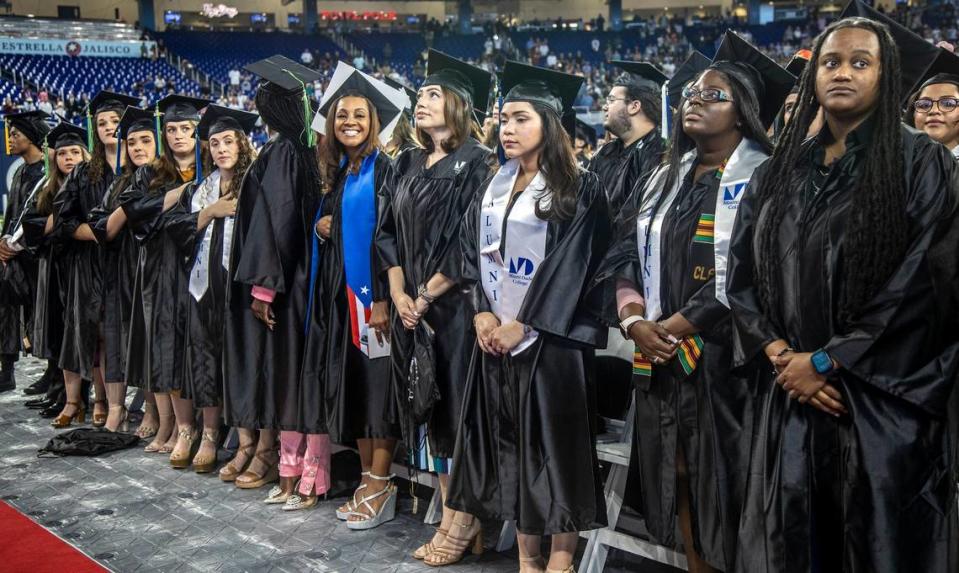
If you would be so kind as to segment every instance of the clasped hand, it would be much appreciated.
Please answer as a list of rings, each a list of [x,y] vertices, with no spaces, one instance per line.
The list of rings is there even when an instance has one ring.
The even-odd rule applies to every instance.
[[[848,413],[842,401],[842,396],[836,387],[828,383],[826,377],[818,373],[813,366],[810,353],[787,352],[783,355],[770,358],[778,374],[776,381],[788,394],[790,398],[795,399],[804,404],[807,403],[824,412],[837,417]]]
[[[632,325],[629,330],[629,335],[640,351],[652,362],[656,364],[662,364],[667,362],[675,356],[680,341],[659,322],[642,320]]]
[[[476,331],[478,344],[483,352],[494,356],[501,356],[510,352],[524,340],[525,336],[523,324],[514,321],[502,326],[496,316],[489,312],[477,313],[474,319],[474,326]]]

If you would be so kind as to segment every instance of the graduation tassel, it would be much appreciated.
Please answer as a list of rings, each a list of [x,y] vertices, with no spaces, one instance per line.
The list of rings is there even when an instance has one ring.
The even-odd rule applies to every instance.
[[[92,116],[88,107],[86,115],[87,142],[88,152],[92,154],[94,145],[93,142],[93,125]]]
[[[203,170],[202,163],[201,142],[199,136],[199,131],[195,126],[195,183],[197,184],[201,183]]]
[[[163,156],[162,128],[161,130],[161,114],[158,103],[156,104],[154,113],[155,123],[156,142],[157,156]]]
[[[43,168],[45,176],[49,177],[50,173],[50,164],[49,149],[47,140],[44,138],[42,149],[43,157],[44,161]]]
[[[307,147],[312,148],[316,146],[315,135],[311,127],[312,123],[312,110],[306,88],[305,83],[293,73],[286,69],[281,70],[287,73],[296,81],[300,84],[303,92],[302,99],[304,110],[306,141]]]
[[[4,120],[4,147],[6,155],[10,156],[10,151],[9,122],[6,120]]]
[[[669,87],[667,82],[662,85],[661,90],[661,136],[664,140],[669,138],[669,128],[671,121],[671,115],[672,113],[669,98]]]
[[[505,151],[500,141],[499,135],[501,128],[501,116],[497,120],[497,157],[498,161],[501,166],[505,164],[507,160],[505,155]],[[498,105],[500,110],[502,110],[503,100],[502,93],[500,93],[498,100]]]
[[[116,133],[117,145],[116,157],[115,170],[114,168],[115,175],[119,176],[121,171],[121,149],[123,144],[122,135],[120,128],[118,128]]]

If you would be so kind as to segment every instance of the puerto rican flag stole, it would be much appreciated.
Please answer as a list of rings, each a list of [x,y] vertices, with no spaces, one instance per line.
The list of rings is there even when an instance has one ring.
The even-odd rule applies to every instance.
[[[368,357],[375,358],[389,355],[389,344],[380,345],[369,328],[373,299],[371,264],[371,251],[376,222],[376,210],[374,168],[378,150],[364,159],[358,173],[347,173],[343,191],[341,214],[343,241],[343,253],[352,343]]]

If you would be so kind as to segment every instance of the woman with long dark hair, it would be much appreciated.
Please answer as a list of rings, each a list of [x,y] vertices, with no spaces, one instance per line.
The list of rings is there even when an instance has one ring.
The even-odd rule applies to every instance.
[[[111,429],[128,418],[125,401],[127,387],[125,381],[126,357],[131,313],[133,306],[133,293],[139,248],[132,234],[126,227],[126,215],[119,206],[120,193],[132,184],[134,175],[138,169],[156,158],[153,113],[136,107],[127,107],[122,116],[116,134],[119,144],[120,162],[117,166],[117,175],[103,196],[101,202],[91,213],[89,220],[91,228],[100,246],[103,302],[102,333],[103,342],[100,357],[107,386],[109,413],[106,427]],[[146,397],[146,414],[136,434],[142,438],[151,437],[156,434],[157,417],[154,396],[150,392]]]
[[[185,184],[198,178],[203,164],[202,154],[196,131],[200,112],[209,102],[205,100],[172,94],[156,103],[156,113],[162,117],[161,132],[156,135],[160,155],[149,164],[138,169],[129,188],[121,192],[119,203],[127,219],[126,223],[140,247],[133,296],[134,306],[131,316],[126,368],[126,383],[154,393],[160,425],[154,439],[144,450],[150,452],[169,453],[171,466],[178,469],[188,467],[199,438],[194,428],[194,415],[191,402],[181,397],[185,376],[184,362],[186,317],[187,271],[175,241],[166,228],[170,211],[180,198]]]
[[[459,286],[462,260],[458,239],[462,217],[488,177],[491,152],[474,138],[473,108],[485,109],[492,78],[490,73],[435,51],[429,52],[428,75],[418,93],[415,115],[417,138],[424,148],[409,150],[398,157],[384,203],[385,209],[379,218],[375,244],[382,266],[378,274],[386,274],[395,311],[391,330],[392,392],[404,440],[414,451],[414,463],[422,469],[437,471],[444,501],[449,481],[448,459],[452,457],[468,363],[468,354],[473,342],[467,302]],[[417,375],[410,370],[416,350],[432,356],[432,383],[440,399],[431,404],[411,404],[406,398]],[[430,551],[444,544],[445,535],[453,525],[453,511],[444,507],[442,521],[431,542],[418,549],[413,556],[434,565],[443,565],[450,557],[446,553],[430,559]],[[388,488],[395,494],[390,477],[366,475],[361,485],[364,497]],[[411,406],[427,410],[425,426],[416,425]],[[373,509],[390,498],[383,495]],[[353,511],[352,502],[340,511]]]
[[[602,274],[617,290],[617,317],[624,335],[636,344],[633,366],[635,408],[630,469],[624,500],[643,516],[650,535],[658,544],[685,550],[689,571],[733,570],[740,512],[748,465],[753,411],[749,379],[731,372],[731,316],[725,292],[727,272],[726,257],[738,206],[751,175],[773,150],[765,131],[785,99],[794,77],[733,33],[727,32],[713,63],[683,90],[666,162],[654,174],[643,191],[639,212],[607,255]]]
[[[958,537],[954,479],[947,462],[946,404],[959,366],[955,269],[956,243],[957,166],[947,149],[900,124],[903,84],[912,85],[901,66],[899,48],[907,44],[882,23],[859,17],[838,20],[816,39],[810,63],[802,77],[796,111],[770,160],[756,171],[740,210],[731,245],[728,296],[735,317],[734,366],[751,364],[767,375],[741,523],[737,570],[756,572],[844,571],[848,572],[955,571]],[[826,123],[816,136],[806,139],[807,130],[821,107]]]
[[[209,105],[197,127],[200,142],[206,142],[213,165],[200,184],[190,183],[182,193],[166,224],[170,236],[190,263],[189,268],[184,362],[185,374],[181,397],[202,411],[203,427],[200,445],[190,463],[196,473],[209,473],[215,468],[219,441],[223,380],[222,352],[223,344],[223,314],[225,310],[225,294],[230,281],[227,272],[234,225],[233,217],[243,177],[256,157],[248,137],[258,118],[257,114]]]
[[[473,550],[481,548],[480,519],[516,520],[521,571],[571,571],[579,532],[604,526],[606,519],[601,476],[595,449],[596,412],[592,368],[593,348],[605,345],[607,329],[601,320],[602,298],[586,295],[609,241],[605,189],[595,174],[579,169],[566,125],[573,129],[572,105],[584,79],[508,61],[504,69],[502,88],[507,92],[500,113],[499,136],[507,161],[474,200],[461,235],[465,277],[473,286],[473,324],[476,334],[459,425],[447,506],[458,511],[446,540],[432,555],[454,563],[473,542]],[[552,536],[548,565],[540,554],[542,535]]]
[[[32,346],[32,356],[48,361],[49,379],[48,397],[52,400],[61,400],[65,404],[63,373],[56,366],[60,356],[64,321],[59,269],[56,262],[59,255],[59,248],[50,237],[53,230],[53,200],[63,183],[77,165],[91,158],[86,148],[87,136],[86,131],[63,121],[47,134],[45,146],[53,156],[46,168],[47,172],[27,201],[22,220],[22,244],[34,252],[38,265],[37,289],[33,307],[33,328],[29,336]]]
[[[87,135],[93,140],[91,159],[75,167],[55,197],[53,204],[53,237],[62,247],[57,261],[64,298],[64,326],[59,365],[63,369],[67,393],[67,404],[52,425],[58,428],[70,426],[72,421],[83,421],[84,414],[81,396],[82,380],[93,380],[96,396],[93,425],[99,427],[106,425],[108,415],[102,367],[96,359],[101,340],[100,331],[103,303],[100,255],[95,236],[88,222],[88,218],[114,180],[118,160],[116,130],[125,107],[137,102],[135,98],[102,90],[88,105],[87,118],[94,132]],[[118,426],[123,420],[113,420]]]
[[[319,151],[325,184],[324,211],[316,226],[319,270],[310,283],[315,285],[311,300],[311,316],[304,369],[302,401],[323,404],[324,423],[301,420],[306,428],[328,427],[331,441],[342,444],[356,441],[363,476],[389,476],[399,429],[387,420],[390,385],[390,317],[389,286],[381,272],[373,241],[379,213],[383,212],[386,183],[392,176],[391,161],[379,142],[387,126],[402,112],[381,92],[386,86],[340,62],[337,72],[349,70],[342,83],[330,85],[321,105],[318,120],[324,121],[324,142]],[[384,488],[368,496],[362,485],[355,493],[349,510],[340,509],[337,514],[352,529],[371,529],[395,517],[395,498],[373,505],[392,491]],[[324,394],[317,398],[306,392],[317,379],[323,380]],[[306,475],[300,480],[299,499],[310,493]],[[311,454],[310,439],[321,440],[307,435],[306,456]],[[286,503],[295,507],[298,498]]]
[[[310,120],[315,108],[304,87],[318,78],[319,74],[279,55],[248,65],[246,69],[262,78],[256,93],[256,106],[272,136],[246,173],[239,191],[229,269],[230,282],[226,296],[224,360],[224,418],[228,425],[260,433],[257,445],[240,443],[247,461],[245,471],[234,479],[235,486],[245,489],[257,488],[278,480],[279,474],[276,438],[279,431],[299,428],[300,379],[307,310],[312,230],[321,184]],[[237,469],[242,465],[236,460],[230,463]]]

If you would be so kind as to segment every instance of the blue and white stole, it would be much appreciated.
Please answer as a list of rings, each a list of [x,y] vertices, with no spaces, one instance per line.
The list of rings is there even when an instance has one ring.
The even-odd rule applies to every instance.
[[[481,283],[492,310],[503,325],[514,322],[524,301],[537,269],[545,257],[548,223],[536,216],[536,205],[542,201],[542,206],[548,206],[550,196],[542,172],[538,172],[526,188],[519,194],[510,210],[505,230],[506,250],[500,253],[504,222],[515,182],[520,170],[518,160],[513,159],[506,162],[492,179],[484,194],[481,205],[479,231]],[[532,345],[539,335],[532,330],[525,337],[523,341],[512,350],[511,354],[516,355]]]
[[[200,301],[208,290],[210,278],[210,264],[209,260],[213,233],[214,220],[205,229],[197,249],[197,254],[191,272],[189,282],[189,292],[196,301]],[[197,213],[220,199],[220,186],[221,178],[219,169],[216,169],[203,180],[191,198],[191,213]],[[232,239],[234,224],[234,217],[224,217],[223,250],[221,261],[222,267],[228,271],[232,244]]]

